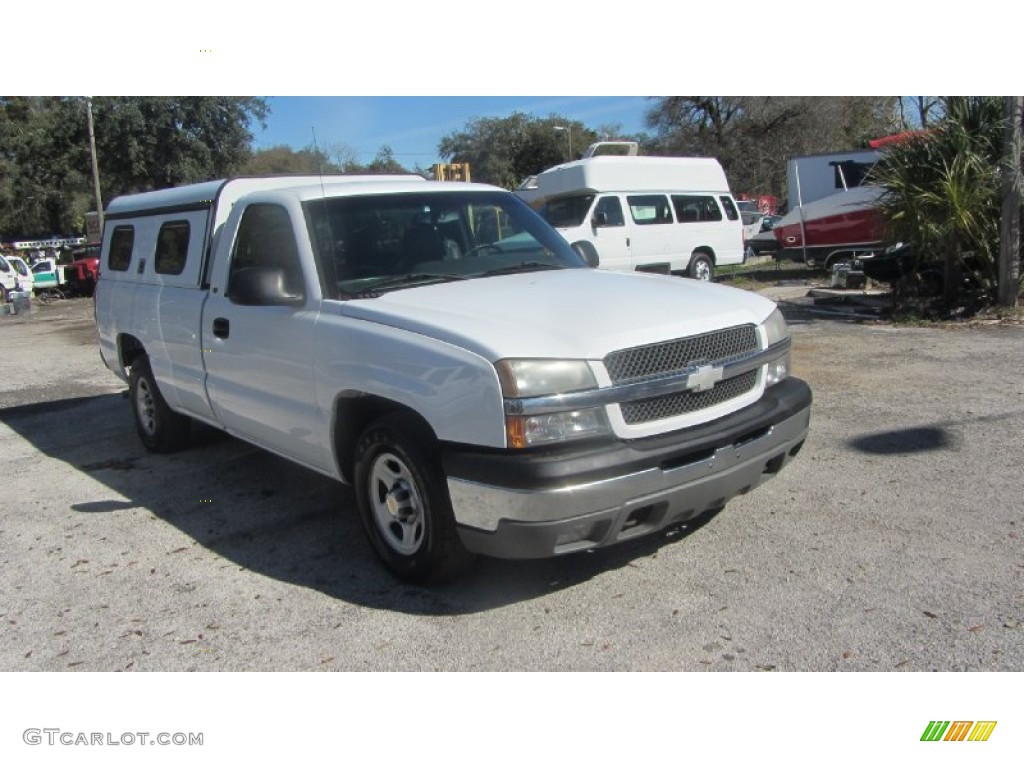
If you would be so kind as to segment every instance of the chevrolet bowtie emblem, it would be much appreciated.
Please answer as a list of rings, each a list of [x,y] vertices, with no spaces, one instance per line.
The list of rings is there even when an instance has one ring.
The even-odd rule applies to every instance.
[[[690,374],[687,380],[687,385],[690,390],[697,392],[701,392],[711,390],[717,382],[721,381],[723,377],[723,368],[710,365],[704,365],[699,367],[694,373]]]

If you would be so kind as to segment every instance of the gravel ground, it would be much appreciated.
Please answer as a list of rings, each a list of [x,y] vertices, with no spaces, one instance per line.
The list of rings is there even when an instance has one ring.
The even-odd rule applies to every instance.
[[[399,583],[379,566],[362,534],[349,490],[208,428],[197,429],[192,449],[170,456],[147,455],[135,435],[123,386],[99,361],[89,299],[37,305],[29,315],[0,317],[4,375],[0,381],[0,670],[1024,670],[1024,532],[1020,448],[1024,425],[1024,327],[920,328],[850,322],[791,309],[795,374],[810,382],[815,395],[810,439],[786,472],[731,504],[712,520],[606,550],[545,561],[484,561],[461,582],[430,590]]]

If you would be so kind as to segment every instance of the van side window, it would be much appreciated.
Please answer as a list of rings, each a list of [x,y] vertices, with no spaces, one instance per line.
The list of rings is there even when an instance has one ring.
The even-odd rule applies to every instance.
[[[615,196],[607,196],[600,199],[595,208],[595,217],[598,226],[609,227],[613,227],[624,226],[624,216],[619,198]]]
[[[722,213],[713,197],[707,196],[673,195],[672,200],[678,220],[683,223],[721,221],[723,217]]]
[[[158,234],[155,257],[155,270],[157,274],[178,275],[183,272],[186,262],[190,231],[190,227],[188,221],[175,221],[163,224]]]
[[[127,271],[131,263],[133,250],[134,230],[133,226],[118,226],[113,230],[108,258],[108,268],[115,271]]]
[[[737,220],[739,216],[737,209],[732,199],[727,196],[720,196],[720,200],[725,210],[726,216],[729,220]]]
[[[271,204],[252,204],[244,211],[240,222],[229,274],[227,296],[231,295],[232,277],[241,270],[252,267],[281,267],[285,274],[285,287],[293,294],[304,294],[304,286],[294,230],[286,210],[282,206]]]
[[[633,195],[626,197],[634,223],[640,225],[672,223],[673,219],[669,206],[668,199],[663,195]]]

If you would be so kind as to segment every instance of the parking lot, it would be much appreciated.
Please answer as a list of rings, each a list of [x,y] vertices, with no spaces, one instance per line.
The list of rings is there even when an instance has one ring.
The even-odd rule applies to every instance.
[[[209,428],[196,428],[192,449],[168,456],[147,455],[136,437],[123,385],[99,362],[89,298],[38,305],[27,315],[0,318],[4,374],[0,383],[0,597],[0,668],[7,670],[1016,670],[1024,668],[1024,511],[1020,442],[1024,429],[1024,327],[910,327],[862,323],[790,309],[795,374],[810,382],[815,398],[810,437],[798,458],[777,478],[731,503],[715,518],[616,548],[542,561],[485,561],[458,583],[428,589],[401,584],[377,563],[359,525],[349,490]]]

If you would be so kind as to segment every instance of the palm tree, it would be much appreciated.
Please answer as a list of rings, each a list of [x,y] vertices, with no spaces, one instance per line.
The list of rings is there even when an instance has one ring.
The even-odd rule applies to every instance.
[[[948,306],[960,298],[963,274],[968,273],[990,300],[994,297],[998,279],[997,263],[1001,199],[999,166],[1003,126],[1003,100],[999,97],[943,97],[945,116],[935,127],[905,142],[892,146],[873,171],[875,181],[887,189],[879,207],[893,239],[915,244],[919,270],[931,263],[943,263],[944,298]]]

